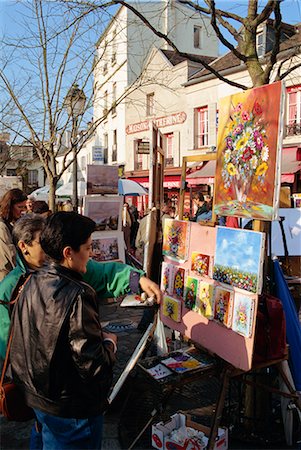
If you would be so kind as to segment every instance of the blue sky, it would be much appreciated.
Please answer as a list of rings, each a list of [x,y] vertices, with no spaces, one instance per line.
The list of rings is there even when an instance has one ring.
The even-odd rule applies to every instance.
[[[259,265],[262,252],[261,250],[262,234],[258,232],[236,229],[232,229],[224,227],[218,227],[217,232],[217,237],[216,254],[214,263],[216,264],[243,270],[252,273],[258,274]]]

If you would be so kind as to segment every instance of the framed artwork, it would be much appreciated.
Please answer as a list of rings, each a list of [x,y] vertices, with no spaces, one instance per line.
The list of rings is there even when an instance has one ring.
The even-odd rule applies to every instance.
[[[183,299],[184,295],[185,277],[185,269],[181,267],[174,266],[173,286],[172,292],[173,296]]]
[[[199,294],[197,297],[195,306],[194,310],[210,320],[213,319],[214,313],[214,301],[213,297],[214,289],[214,285],[209,283],[209,282],[200,281],[199,286]]]
[[[296,194],[292,194],[294,204],[294,208],[301,208],[301,193],[294,193]]]
[[[254,317],[255,303],[254,297],[240,292],[235,292],[234,295],[233,309],[232,330],[246,337],[251,337],[252,333],[252,329]]]
[[[180,322],[181,320],[181,301],[177,299],[168,296],[164,296],[163,298],[162,307],[162,312],[163,316],[169,317],[171,319],[176,322]]]
[[[215,189],[214,213],[223,216],[234,216],[265,220],[273,220],[278,217],[281,173],[280,162],[283,128],[285,90],[282,81],[244,91],[221,99],[219,106],[219,119],[217,145],[217,160],[215,182],[219,189]]]
[[[96,222],[96,231],[110,231],[112,230],[117,231],[122,231],[122,222],[121,218],[123,201],[122,197],[116,196],[109,197],[97,196],[84,196],[84,215],[89,217]]]
[[[172,295],[173,294],[173,290],[174,284],[173,285],[175,267],[174,265],[169,263],[164,262],[162,263],[161,278],[161,291],[166,294]]]
[[[87,165],[87,194],[118,194],[118,166],[98,165]]]
[[[215,256],[214,258],[213,279],[239,288],[254,293],[260,293],[262,286],[262,277],[265,235],[264,233],[248,230],[223,227],[217,227]]]
[[[191,272],[196,275],[199,276],[209,276],[210,264],[210,257],[209,255],[205,255],[201,253],[197,252],[192,252],[191,259]]]
[[[194,310],[195,308],[197,298],[198,294],[198,290],[199,280],[193,277],[187,276],[185,282],[185,291],[184,298],[185,306],[187,309]]]
[[[92,243],[93,259],[99,262],[103,262],[120,261],[125,262],[125,253],[123,233],[119,232],[113,233],[115,232],[94,232],[92,235]]]
[[[219,286],[215,287],[214,302],[214,318],[217,322],[226,326],[226,327],[230,327],[231,325],[233,301],[233,291],[224,288]]]
[[[164,255],[176,261],[181,262],[185,262],[188,258],[190,223],[187,221],[181,221],[173,219],[165,219],[164,223],[163,238],[163,255]]]

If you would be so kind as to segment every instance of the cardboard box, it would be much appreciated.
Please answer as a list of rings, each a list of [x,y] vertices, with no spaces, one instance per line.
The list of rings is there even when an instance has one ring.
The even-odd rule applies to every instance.
[[[205,450],[208,443],[210,430],[209,428],[192,421],[189,416],[181,413],[178,413],[173,415],[169,421],[165,422],[160,422],[152,426],[152,447],[162,450],[187,450],[191,448],[195,450]],[[205,445],[199,445],[193,440],[187,439],[183,445],[169,438],[171,432],[184,426],[190,427],[203,432],[205,435],[203,439]],[[228,430],[224,427],[218,428],[218,434],[214,449],[215,450],[228,450]]]

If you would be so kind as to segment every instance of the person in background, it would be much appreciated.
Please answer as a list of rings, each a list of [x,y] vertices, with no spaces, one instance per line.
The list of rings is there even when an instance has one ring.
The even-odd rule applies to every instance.
[[[12,270],[15,265],[16,253],[16,249],[12,240],[12,231],[13,225],[21,216],[21,214],[26,212],[26,204],[27,196],[21,189],[11,189],[5,193],[0,201],[0,281]]]
[[[175,219],[177,215],[176,212],[176,207],[174,206],[173,205],[170,209],[170,217],[174,219]]]
[[[135,250],[136,249],[135,242],[139,226],[138,217],[138,212],[137,208],[133,205],[131,207],[130,205],[129,212],[130,212],[132,221],[130,233],[130,243],[131,249]]]
[[[140,221],[135,241],[136,252],[136,256],[139,261],[143,264],[144,254],[144,248],[148,238],[147,233],[147,229],[148,217],[150,213],[150,210],[146,210],[146,212],[144,216]]]
[[[29,213],[32,213],[33,206],[34,200],[33,198],[29,197],[28,197],[26,201],[26,207],[27,211],[25,212]]]
[[[236,217],[230,216],[226,216],[226,222],[225,226],[228,227],[236,228],[240,228],[239,225],[238,218]]]
[[[208,211],[207,205],[206,203],[203,195],[202,192],[198,192],[194,198],[194,200],[197,206],[197,210],[195,216],[190,220],[196,222],[200,221],[198,219],[201,214],[209,212]]]
[[[39,214],[46,218],[52,213],[46,201],[38,200],[34,202],[32,208],[32,212],[36,214]]]
[[[67,200],[63,202],[62,206],[62,210],[66,212],[70,212],[73,211],[73,206],[71,200]]]
[[[124,239],[126,246],[127,251],[130,251],[131,249],[130,237],[131,231],[132,220],[129,208],[129,205],[126,201],[123,206],[122,215],[122,228],[124,235]]]
[[[12,323],[14,331],[11,344],[10,359],[13,379],[15,383],[24,394],[26,403],[33,408],[38,421],[42,427],[43,450],[64,449],[101,449],[103,416],[112,379],[112,370],[117,349],[117,336],[111,333],[105,333],[101,327],[96,292],[83,281],[82,274],[86,272],[86,267],[92,252],[92,242],[91,235],[95,229],[95,222],[89,218],[73,212],[59,212],[50,216],[40,238],[41,246],[52,262],[48,267],[32,274],[23,288],[13,312]]]

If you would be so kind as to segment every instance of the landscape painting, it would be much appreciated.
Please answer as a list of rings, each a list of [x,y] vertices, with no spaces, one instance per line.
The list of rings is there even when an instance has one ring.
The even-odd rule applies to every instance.
[[[280,180],[281,176],[280,165],[284,109],[284,87],[282,82],[277,82],[243,91],[221,99],[219,105],[219,117],[217,147],[217,160],[215,182],[219,189],[215,189],[214,212],[222,216],[234,216],[265,220],[275,220],[278,216],[278,208],[280,192]]]
[[[96,224],[96,231],[104,231],[117,230],[121,231],[121,226],[122,198],[117,196],[115,197],[91,196],[85,196],[84,201],[84,214],[94,220]]]
[[[125,255],[124,248],[123,235],[121,232],[111,236],[111,233],[100,233],[96,232],[92,234],[92,245],[93,259],[99,262],[120,261],[125,262]]]
[[[263,257],[265,234],[249,230],[229,228],[225,227],[217,227],[215,256],[214,259],[213,278],[220,282],[234,286],[253,293],[260,293],[262,286]]]
[[[118,194],[118,166],[100,165],[87,165],[87,194]]]
[[[188,255],[190,224],[188,221],[181,221],[173,219],[164,219],[163,242],[163,255],[164,255],[176,261],[183,262],[187,261]]]

